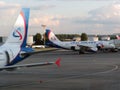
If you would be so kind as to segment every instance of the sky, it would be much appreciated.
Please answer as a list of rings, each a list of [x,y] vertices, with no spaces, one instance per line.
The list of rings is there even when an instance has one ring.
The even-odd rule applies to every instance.
[[[13,27],[21,8],[25,7],[30,8],[30,12],[29,29],[29,35],[34,35],[37,33],[41,33],[41,35],[44,31],[42,27],[42,25],[46,25],[46,28],[51,29],[54,33],[59,34],[80,34],[84,32],[84,33],[91,34],[107,34],[120,33],[120,1],[118,0],[0,0],[0,35],[4,36],[8,36]]]

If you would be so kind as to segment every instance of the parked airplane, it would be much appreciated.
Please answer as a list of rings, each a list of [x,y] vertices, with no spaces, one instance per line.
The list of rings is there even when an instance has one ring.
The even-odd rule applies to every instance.
[[[109,49],[113,51],[114,51],[115,47],[115,45],[114,44],[109,42],[110,41],[82,41],[78,42],[74,41],[64,42],[60,41],[51,30],[47,29],[46,30],[46,34],[45,32],[47,40],[46,41],[46,45],[53,47],[55,47],[65,49],[79,51],[79,53],[85,53],[83,52],[88,51],[97,52],[98,50],[105,49]]]
[[[13,30],[10,35],[6,41],[0,48],[0,70],[13,70],[20,67],[26,67],[39,66],[50,65],[56,63],[59,67],[60,63],[59,65],[60,61],[60,59],[59,59],[55,62],[50,62],[36,63],[28,64],[18,65],[14,65],[17,63],[23,60],[29,56],[35,53],[36,53],[32,48],[28,48],[27,49],[26,44],[28,29],[29,13],[30,9],[29,11],[29,8],[22,8],[22,9],[13,28]]]
[[[120,36],[118,35],[116,35],[116,37],[119,41],[120,40]]]

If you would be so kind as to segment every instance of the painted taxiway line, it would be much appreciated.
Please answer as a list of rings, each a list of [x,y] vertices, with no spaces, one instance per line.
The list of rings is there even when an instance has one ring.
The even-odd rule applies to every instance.
[[[111,66],[115,67],[113,68],[112,69],[99,72],[92,73],[88,74],[79,75],[75,74],[69,74],[68,77],[62,77],[64,78],[60,77],[62,78],[59,77],[59,79],[46,81],[44,82],[48,82],[62,80],[71,79],[78,78],[82,78],[94,75],[102,74],[106,74],[114,71],[120,68],[119,67],[118,65],[111,65]]]

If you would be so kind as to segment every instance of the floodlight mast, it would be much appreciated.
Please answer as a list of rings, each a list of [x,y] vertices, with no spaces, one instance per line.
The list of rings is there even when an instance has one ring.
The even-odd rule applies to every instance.
[[[47,25],[43,24],[41,26],[43,30],[43,33],[42,38],[44,41],[44,46],[45,44],[45,34],[46,26]]]

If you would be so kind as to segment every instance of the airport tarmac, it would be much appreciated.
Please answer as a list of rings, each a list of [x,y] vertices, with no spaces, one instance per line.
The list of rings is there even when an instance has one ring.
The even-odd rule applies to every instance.
[[[1,71],[0,74],[0,90],[120,90],[120,52],[112,53],[103,53],[87,54],[83,54],[79,55],[78,52],[69,51],[63,50],[58,50],[56,51],[48,52],[44,53],[36,54],[30,57],[24,61],[20,62],[19,64],[33,63],[49,61],[54,61],[58,58],[60,57],[61,59],[61,67],[58,67],[55,65],[48,66],[38,67],[22,68],[11,72],[7,71]]]

